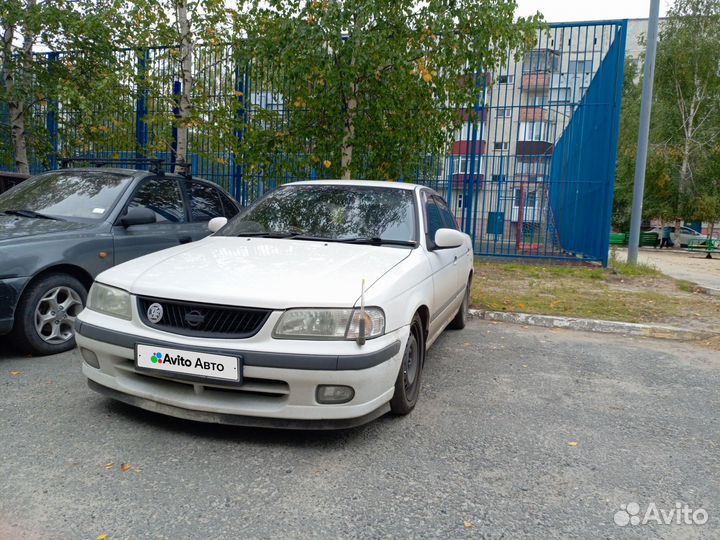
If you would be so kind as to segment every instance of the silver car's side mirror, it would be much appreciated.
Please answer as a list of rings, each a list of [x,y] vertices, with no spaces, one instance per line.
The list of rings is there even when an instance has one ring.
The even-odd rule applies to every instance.
[[[464,233],[453,229],[445,228],[441,228],[436,231],[434,242],[437,249],[457,248],[463,245],[465,241],[465,237]]]
[[[228,220],[226,217],[215,217],[208,222],[208,228],[211,233],[215,233],[227,224]]]

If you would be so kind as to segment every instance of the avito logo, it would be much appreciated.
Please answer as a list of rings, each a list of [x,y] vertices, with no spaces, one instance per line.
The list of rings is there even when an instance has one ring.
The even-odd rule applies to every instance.
[[[150,359],[153,364],[159,364],[179,366],[204,370],[217,371],[221,372],[224,371],[225,367],[222,363],[217,362],[204,361],[200,358],[197,358],[194,364],[192,360],[184,357],[179,354],[173,357],[168,354],[163,355],[160,351],[152,354]]]

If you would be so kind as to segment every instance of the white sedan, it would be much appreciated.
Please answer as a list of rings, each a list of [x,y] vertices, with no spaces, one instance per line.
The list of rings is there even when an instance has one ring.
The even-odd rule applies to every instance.
[[[91,388],[110,397],[152,411],[183,418],[229,424],[321,429],[356,426],[390,412],[401,415],[411,412],[418,399],[426,351],[446,327],[464,328],[473,270],[473,251],[470,237],[459,230],[444,200],[430,188],[410,184],[356,181],[315,181],[289,184],[272,191],[227,223],[223,217],[209,223],[215,234],[203,240],[141,257],[101,273],[89,292],[88,305],[76,322],[77,340],[84,361],[82,368]]]

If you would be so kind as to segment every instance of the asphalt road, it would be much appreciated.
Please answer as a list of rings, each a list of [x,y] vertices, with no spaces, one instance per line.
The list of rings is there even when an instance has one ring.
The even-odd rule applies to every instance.
[[[166,418],[115,403],[88,390],[80,373],[80,357],[76,352],[49,358],[17,358],[0,341],[0,538],[94,539],[104,533],[109,539],[264,538],[720,538],[720,359],[718,353],[684,344],[530,328],[477,321],[461,332],[447,332],[429,353],[420,404],[408,418],[384,418],[362,428],[341,432],[287,432],[206,425]],[[615,525],[613,518],[621,505],[631,503],[671,510],[677,501],[708,512],[706,525]]]

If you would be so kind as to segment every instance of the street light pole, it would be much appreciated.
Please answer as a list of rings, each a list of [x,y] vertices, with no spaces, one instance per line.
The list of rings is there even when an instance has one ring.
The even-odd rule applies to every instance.
[[[649,134],[656,52],[658,38],[659,0],[651,0],[648,27],[646,56],[644,70],[641,107],[634,185],[630,233],[627,262],[632,265],[637,264],[642,218],[642,212]]]

